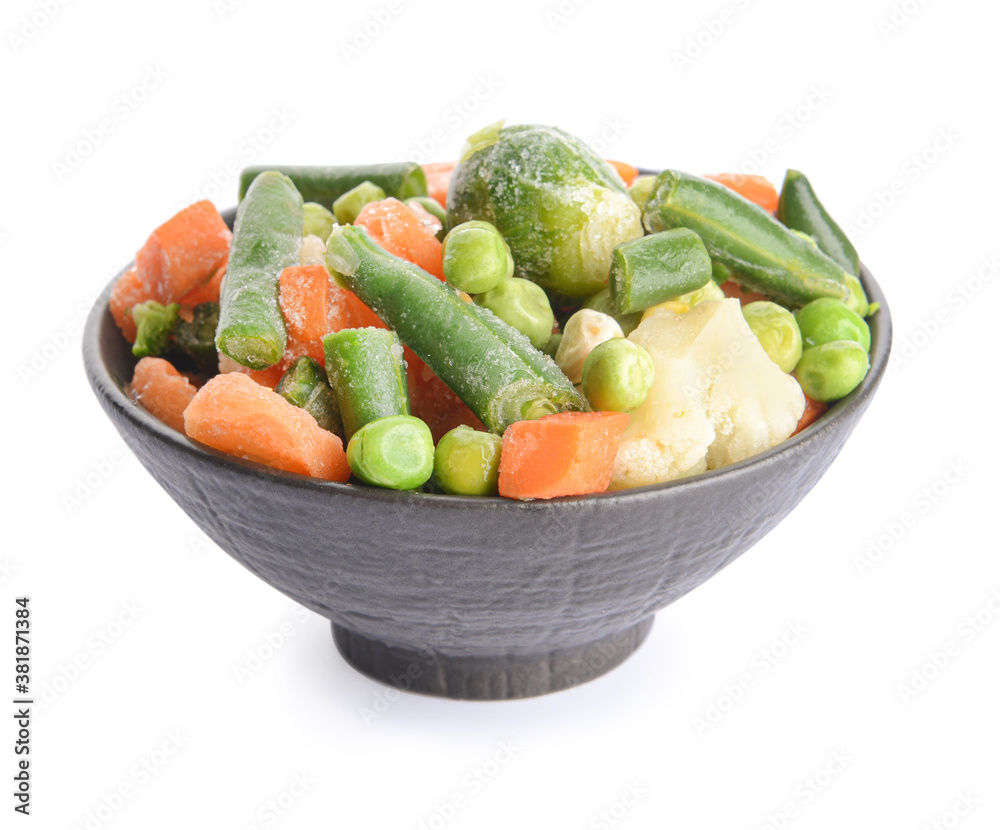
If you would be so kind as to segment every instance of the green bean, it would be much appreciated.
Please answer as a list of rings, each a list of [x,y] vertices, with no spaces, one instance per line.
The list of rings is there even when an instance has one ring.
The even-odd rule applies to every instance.
[[[313,416],[321,428],[343,437],[343,426],[336,397],[328,384],[325,370],[316,360],[307,356],[301,356],[294,361],[275,387],[275,391],[291,403],[303,409]]]
[[[612,252],[609,279],[611,295],[620,313],[637,312],[695,290],[711,281],[712,262],[699,235],[688,228],[675,228],[635,239],[618,245]]]
[[[787,227],[807,233],[815,242],[820,249],[849,273],[857,277],[860,273],[860,263],[858,253],[844,232],[831,217],[816,196],[811,184],[803,173],[790,169],[786,173],[779,200],[778,217]]]
[[[421,487],[430,477],[434,468],[434,443],[429,427],[420,419],[410,415],[392,415],[370,421],[353,434],[347,445],[347,457],[352,473],[361,480],[371,485],[398,490],[409,490]]]
[[[393,415],[409,415],[410,411],[402,346],[395,332],[374,328],[346,329],[324,336],[323,343],[328,379],[336,397],[342,420],[345,436],[348,440],[368,422]]]
[[[426,177],[420,165],[412,162],[401,162],[369,165],[325,166],[298,166],[290,165],[249,167],[242,170],[240,178],[239,199],[243,199],[254,179],[263,172],[273,170],[288,176],[294,183],[305,200],[315,202],[330,208],[336,199],[364,181],[369,181],[381,187],[387,194],[402,200],[415,196],[427,196]]]
[[[647,230],[655,232],[675,227],[686,227],[698,233],[713,260],[736,272],[739,284],[790,307],[799,307],[823,295],[850,302],[851,296],[844,270],[815,246],[801,238],[760,207],[751,203],[728,188],[713,181],[668,169],[659,175],[655,188],[644,208],[644,223]]]
[[[215,336],[219,318],[219,305],[216,301],[197,304],[193,309],[191,322],[179,318],[173,332],[172,343],[172,351],[184,355],[201,371],[207,374],[214,374],[218,366],[218,354],[215,344]]]
[[[284,268],[299,265],[304,222],[302,198],[290,178],[269,170],[255,177],[238,208],[220,305],[220,316],[216,339],[217,348],[233,360],[252,369],[266,369],[283,358],[287,341],[287,332],[279,301],[279,277]]]
[[[540,398],[549,399],[558,411],[585,411],[586,403],[551,359],[533,347],[526,337],[483,308],[463,300],[455,290],[415,266],[389,254],[373,242],[362,227],[336,227],[327,243],[326,265],[339,284],[353,292],[400,335],[401,339],[470,407],[488,429],[501,434],[509,424],[522,419]]]

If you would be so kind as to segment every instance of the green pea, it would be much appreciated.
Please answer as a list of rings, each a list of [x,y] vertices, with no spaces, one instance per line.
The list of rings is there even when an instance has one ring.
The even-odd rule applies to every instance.
[[[645,203],[653,189],[657,177],[652,175],[644,175],[636,178],[632,185],[627,190],[629,195],[637,205],[641,208]]]
[[[837,340],[806,348],[795,370],[795,374],[804,392],[812,399],[824,402],[837,400],[847,395],[861,383],[869,369],[868,352],[854,340]]]
[[[371,485],[400,490],[414,489],[425,483],[432,474],[434,463],[434,445],[430,429],[421,419],[409,415],[392,415],[370,421],[355,432],[348,443],[347,457],[352,473],[358,478]]]
[[[611,295],[610,286],[590,296],[581,307],[604,313],[612,317],[617,321],[626,337],[640,324],[642,316],[642,311],[625,314],[619,312]]]
[[[364,207],[369,203],[384,200],[386,196],[385,190],[371,182],[366,180],[337,198],[333,204],[333,212],[338,223],[344,225],[353,223]]]
[[[443,269],[446,280],[457,289],[473,294],[480,294],[491,290],[503,281],[511,278],[514,271],[514,263],[509,246],[498,231],[489,222],[471,221],[458,225],[449,231],[443,241]]]
[[[791,372],[796,366],[802,354],[803,343],[798,324],[793,313],[780,305],[767,301],[756,301],[743,306],[742,311],[744,318],[768,356],[785,373]]]
[[[691,307],[706,302],[720,301],[726,299],[725,293],[714,280],[711,280],[700,288],[674,298],[675,301],[681,302]]]
[[[304,225],[303,236],[312,234],[324,241],[328,238],[335,222],[335,218],[332,212],[322,205],[315,202],[308,202],[303,205]]]
[[[867,353],[870,349],[871,336],[869,327],[862,317],[843,303],[833,298],[821,298],[812,301],[797,311],[795,315],[806,348],[838,340],[852,340],[861,345]]]
[[[642,404],[652,387],[655,376],[655,366],[649,353],[639,345],[623,338],[613,338],[596,346],[587,357],[583,366],[582,389],[594,410],[632,412]]]
[[[475,297],[476,304],[485,307],[514,328],[526,335],[536,349],[543,349],[551,337],[554,320],[554,316],[545,291],[535,283],[519,278],[504,279],[494,288]]]
[[[496,434],[476,430],[463,424],[446,433],[440,440],[434,454],[434,478],[439,488],[446,493],[456,495],[489,496],[497,494],[502,439]]]

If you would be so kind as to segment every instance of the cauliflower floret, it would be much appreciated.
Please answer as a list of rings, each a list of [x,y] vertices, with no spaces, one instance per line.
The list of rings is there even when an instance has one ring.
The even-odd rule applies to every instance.
[[[782,441],[793,432],[805,407],[804,395],[795,379],[781,371],[769,358],[745,322],[737,299],[703,303],[680,315],[666,310],[649,317],[628,337],[651,354],[657,371],[653,387],[644,404],[634,413],[623,436],[611,485],[613,489],[656,483],[730,464],[758,453]]]
[[[325,260],[326,247],[324,241],[319,237],[313,234],[304,236],[300,251],[300,265],[320,265],[324,264]]]

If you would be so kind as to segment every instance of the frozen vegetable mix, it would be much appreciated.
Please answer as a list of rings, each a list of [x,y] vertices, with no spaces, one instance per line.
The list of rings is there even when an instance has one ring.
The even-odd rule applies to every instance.
[[[802,430],[862,383],[870,369],[871,315],[857,253],[803,174],[790,169],[779,192],[765,177],[723,173],[699,178],[670,168],[658,174],[601,157],[575,136],[555,127],[496,123],[471,134],[458,159],[433,163],[255,167],[244,170],[233,233],[210,202],[197,202],[155,229],[110,293],[109,310],[137,360],[130,387],[134,400],[165,425],[210,448],[284,471],[340,483],[413,491],[439,498],[549,499],[654,485],[724,467],[761,453]]]

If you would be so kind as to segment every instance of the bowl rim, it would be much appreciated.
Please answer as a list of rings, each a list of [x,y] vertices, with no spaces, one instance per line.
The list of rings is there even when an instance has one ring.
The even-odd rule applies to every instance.
[[[866,408],[885,374],[891,349],[892,322],[885,296],[870,271],[862,262],[860,279],[871,302],[880,304],[876,314],[868,320],[872,333],[869,371],[862,383],[847,396],[835,402],[815,421],[799,433],[762,452],[730,465],[691,476],[639,487],[547,499],[518,500],[495,496],[466,496],[397,490],[323,480],[305,475],[281,470],[224,453],[197,442],[163,423],[124,392],[125,380],[119,383],[111,373],[100,348],[102,328],[109,323],[117,330],[108,306],[111,290],[120,276],[134,264],[133,258],[108,284],[96,299],[88,315],[82,338],[83,362],[95,394],[143,431],[200,461],[226,465],[252,477],[275,481],[287,486],[340,494],[351,498],[360,496],[395,504],[446,503],[495,509],[521,510],[544,509],[568,509],[581,504],[613,504],[642,501],[674,489],[700,487],[722,478],[739,476],[750,467],[761,465],[813,443],[819,444],[824,433],[836,428],[837,421],[854,410]],[[237,209],[233,207],[220,212],[229,222]]]

